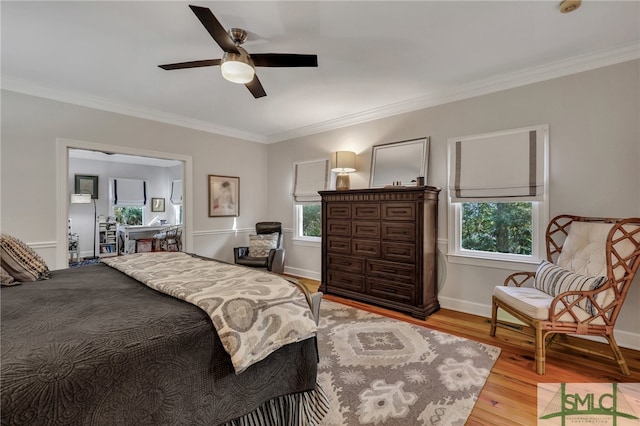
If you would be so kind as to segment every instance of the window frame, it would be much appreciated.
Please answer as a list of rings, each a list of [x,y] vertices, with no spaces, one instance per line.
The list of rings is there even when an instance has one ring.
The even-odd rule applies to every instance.
[[[310,205],[321,205],[321,202],[311,202],[307,203],[294,203],[294,226],[293,241],[300,245],[320,246],[322,240],[322,236],[318,237],[308,236],[303,235],[303,210],[305,206]],[[322,215],[322,211],[320,211],[320,215]]]
[[[545,236],[548,219],[548,205],[546,201],[538,202],[532,201],[532,255],[509,254],[480,251],[465,249],[461,247],[462,221],[462,203],[449,203],[449,228],[448,251],[447,256],[450,262],[469,265],[495,267],[503,269],[513,269],[518,267],[526,267],[539,264],[546,256]]]
[[[536,129],[544,132],[542,160],[543,164],[543,195],[540,201],[530,201],[532,205],[532,255],[524,255],[497,253],[463,249],[461,245],[462,223],[462,203],[452,202],[450,187],[447,192],[448,212],[448,247],[447,258],[450,263],[514,270],[532,270],[532,266],[538,265],[546,256],[546,230],[549,219],[549,125],[541,125],[468,136],[461,138],[450,138],[449,142],[456,140],[472,139],[489,136],[507,134],[532,129]],[[451,185],[451,149],[448,145],[447,178],[448,186]],[[470,199],[469,202],[481,203],[486,202],[509,202],[509,199],[492,199],[488,198],[484,200],[476,200]],[[525,200],[514,199],[513,201],[521,202]]]

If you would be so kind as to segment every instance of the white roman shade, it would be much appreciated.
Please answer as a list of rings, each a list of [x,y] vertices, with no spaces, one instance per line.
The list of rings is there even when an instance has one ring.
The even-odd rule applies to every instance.
[[[312,202],[320,202],[321,198],[318,191],[327,189],[328,178],[329,174],[329,160],[315,160],[317,161],[300,162],[294,164],[294,186],[293,190],[294,200],[299,203]]]
[[[180,205],[182,204],[183,196],[183,191],[182,180],[175,180],[171,182],[171,189],[170,200],[173,205]]]
[[[451,202],[483,202],[542,201],[544,197],[546,176],[546,165],[548,138],[548,124],[532,127],[467,137],[449,139],[448,145],[449,167],[449,193]]]
[[[126,179],[118,178],[113,180],[113,202],[114,206],[122,207],[133,206],[139,206],[146,205],[147,198],[146,181],[138,179]]]

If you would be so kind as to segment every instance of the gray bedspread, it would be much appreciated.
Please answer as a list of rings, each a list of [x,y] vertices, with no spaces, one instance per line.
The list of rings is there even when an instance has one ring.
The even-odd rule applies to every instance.
[[[317,357],[315,338],[285,346],[237,376],[207,315],[197,307],[155,291],[116,270],[103,264],[53,272],[50,280],[1,288],[1,421],[3,425],[38,424],[111,425],[217,425],[248,413],[265,401],[281,395],[307,391],[315,388]]]

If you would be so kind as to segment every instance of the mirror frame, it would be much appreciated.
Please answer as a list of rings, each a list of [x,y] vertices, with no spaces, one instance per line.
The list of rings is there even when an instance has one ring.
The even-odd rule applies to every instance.
[[[415,170],[420,170],[419,174],[409,173],[413,176],[407,176],[409,172],[403,171],[404,167],[395,169],[398,177],[393,180],[401,182],[402,186],[416,186],[417,182],[411,182],[419,176],[425,177],[425,185],[427,185],[428,159],[429,155],[430,137],[424,137],[415,139],[376,145],[372,146],[372,151],[369,188],[378,188],[393,185],[394,181],[386,182],[376,182],[376,168],[381,169],[382,154],[394,151],[398,152],[403,148],[414,145],[420,146],[422,151],[422,156],[420,157],[410,155],[400,160],[405,164]]]

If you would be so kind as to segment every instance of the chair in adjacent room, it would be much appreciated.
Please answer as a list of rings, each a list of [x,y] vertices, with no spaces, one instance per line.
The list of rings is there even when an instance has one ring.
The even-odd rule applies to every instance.
[[[285,251],[282,245],[282,226],[280,222],[259,222],[255,224],[256,231],[256,235],[249,235],[249,247],[234,247],[234,262],[237,264],[252,267],[265,268],[269,271],[280,274],[284,273],[284,261]]]
[[[629,369],[614,337],[614,328],[618,315],[640,264],[640,218],[618,219],[590,218],[566,215],[562,215],[553,219],[547,227],[546,236],[547,260],[542,262],[535,272],[518,272],[507,277],[503,286],[497,286],[494,290],[490,335],[495,337],[497,325],[506,323],[497,318],[498,308],[502,309],[535,330],[535,361],[537,374],[544,374],[546,346],[555,335],[599,336],[607,339],[614,356],[607,358],[616,360],[623,374],[630,375]],[[587,348],[579,346],[581,339],[572,339],[577,342],[567,346],[582,353],[593,354]]]
[[[154,235],[153,250],[156,251],[182,251],[182,242],[181,238],[182,232],[182,225],[174,225],[166,228]]]

